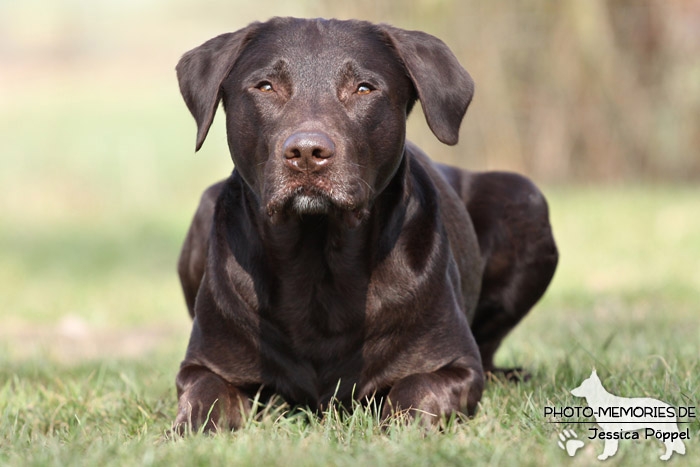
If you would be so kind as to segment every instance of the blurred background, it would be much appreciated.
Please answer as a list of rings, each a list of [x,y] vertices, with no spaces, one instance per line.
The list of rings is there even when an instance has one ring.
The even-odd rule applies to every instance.
[[[459,146],[443,146],[431,135],[417,105],[409,123],[408,137],[438,160],[467,168],[521,171],[534,179],[548,195],[563,260],[548,300],[552,309],[579,303],[582,309],[594,308],[599,297],[633,297],[646,313],[665,307],[670,293],[676,308],[689,309],[698,301],[700,240],[696,183],[700,175],[700,2],[689,0],[548,1],[495,2],[463,0],[342,1],[270,0],[265,2],[172,0],[22,0],[0,0],[0,339],[0,345],[21,356],[47,347],[55,358],[139,354],[172,337],[181,355],[190,323],[175,275],[175,258],[203,188],[230,173],[231,167],[220,113],[201,152],[194,154],[195,124],[179,95],[174,68],[181,54],[212,37],[273,16],[359,18],[427,32],[444,39],[476,81],[476,95],[463,123]]]

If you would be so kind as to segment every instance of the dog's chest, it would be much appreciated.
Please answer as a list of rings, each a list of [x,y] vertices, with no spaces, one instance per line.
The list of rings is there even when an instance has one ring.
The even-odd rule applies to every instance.
[[[272,295],[269,308],[261,315],[276,332],[269,337],[275,341],[267,343],[277,347],[283,359],[278,364],[286,367],[288,360],[304,370],[304,375],[283,376],[283,372],[272,372],[282,386],[299,386],[289,390],[307,393],[302,396],[311,406],[324,403],[332,396],[340,379],[349,394],[353,385],[359,381],[363,366],[362,356],[365,326],[365,305],[368,283],[356,270],[351,273],[342,268],[334,268],[321,261],[296,262],[281,271],[274,282],[278,285]]]
[[[364,326],[364,314],[366,286],[361,285],[357,279],[344,279],[329,275],[313,280],[288,280],[282,282],[274,300],[269,315],[271,321],[287,338],[289,350],[298,356],[313,361],[321,361],[335,358],[353,351],[353,347],[361,344]]]
[[[272,323],[279,327],[288,337],[293,350],[316,357],[320,347],[330,351],[339,346],[343,352],[362,331],[365,305],[369,284],[369,275],[362,272],[368,270],[366,250],[361,247],[363,236],[337,239],[326,225],[315,229],[303,223],[291,248],[276,248],[268,250],[270,263],[268,270],[272,276],[269,282],[272,286],[268,316]]]

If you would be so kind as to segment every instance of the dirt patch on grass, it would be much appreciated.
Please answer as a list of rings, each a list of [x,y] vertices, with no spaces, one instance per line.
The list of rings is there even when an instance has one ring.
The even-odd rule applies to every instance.
[[[181,345],[184,354],[189,330],[181,325],[154,325],[142,327],[113,329],[90,326],[86,321],[77,316],[66,316],[53,326],[24,323],[15,323],[9,326],[3,326],[0,330],[0,340],[12,358],[27,358],[39,356],[45,356],[57,361],[70,363],[101,358],[137,358],[160,349],[166,349]]]

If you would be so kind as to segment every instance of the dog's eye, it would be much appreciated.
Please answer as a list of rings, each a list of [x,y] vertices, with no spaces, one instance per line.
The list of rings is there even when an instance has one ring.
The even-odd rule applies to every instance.
[[[272,92],[275,90],[274,89],[270,82],[266,81],[261,81],[255,88],[263,92]]]
[[[368,94],[375,89],[374,87],[367,83],[360,83],[357,88],[356,93],[361,95]]]

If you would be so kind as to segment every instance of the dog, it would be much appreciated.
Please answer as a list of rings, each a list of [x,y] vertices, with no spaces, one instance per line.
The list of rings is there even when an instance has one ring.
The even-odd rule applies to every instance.
[[[230,177],[205,190],[182,248],[178,270],[193,325],[188,348],[176,379],[179,402],[175,426],[209,429],[238,429],[251,407],[250,397],[281,396],[287,402],[317,410],[336,400],[343,404],[376,396],[384,418],[404,413],[433,425],[443,416],[474,413],[483,392],[485,372],[516,373],[494,367],[493,356],[502,339],[541,297],[553,276],[558,257],[549,222],[546,199],[531,181],[519,175],[501,172],[475,173],[432,162],[419,148],[405,140],[406,120],[416,100],[420,100],[428,125],[438,139],[449,146],[457,143],[459,127],[474,92],[473,81],[444,42],[428,34],[360,21],[276,18],[213,38],[183,55],[176,68],[181,93],[197,124],[196,149],[202,146],[220,100],[225,112],[228,143],[235,168]]]
[[[606,391],[594,369],[589,378],[583,381],[580,386],[570,391],[572,395],[586,399],[588,406],[592,409],[597,423],[606,435],[600,436],[605,438],[604,450],[602,454],[597,457],[600,461],[612,456],[617,452],[619,440],[625,432],[645,429],[645,437],[651,437],[656,433],[662,433],[662,441],[665,446],[665,452],[661,455],[660,460],[668,460],[674,452],[685,455],[685,446],[677,425],[675,416],[666,418],[668,411],[672,409],[670,405],[658,400],[650,398],[627,398],[614,395]],[[657,416],[644,414],[644,410],[650,411],[654,409],[661,410],[662,415]],[[621,415],[624,410],[629,410],[632,415]],[[616,415],[615,410],[621,412]]]

